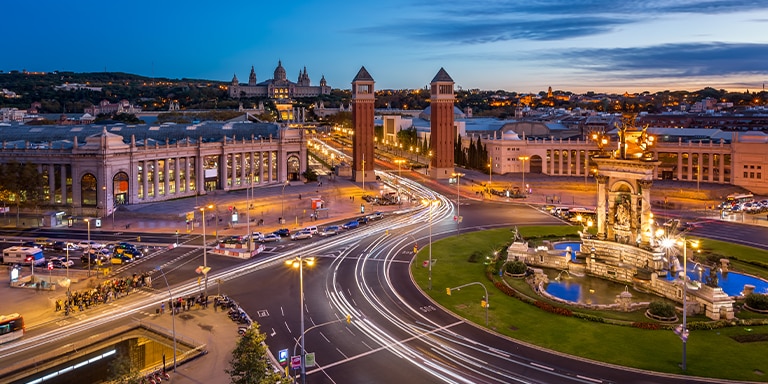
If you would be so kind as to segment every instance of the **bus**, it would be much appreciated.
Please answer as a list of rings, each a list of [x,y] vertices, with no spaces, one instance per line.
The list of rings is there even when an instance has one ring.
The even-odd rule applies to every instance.
[[[741,193],[737,194],[729,194],[727,197],[727,201],[733,203],[739,203],[750,202],[754,200],[754,195],[750,193]]]
[[[0,315],[0,344],[12,341],[22,337],[24,334],[25,330],[23,317],[19,313],[14,313],[9,315]]]
[[[14,247],[7,248],[3,250],[2,259],[2,263],[7,264],[15,264],[41,266],[46,264],[46,260],[41,249],[34,247],[12,246]]]

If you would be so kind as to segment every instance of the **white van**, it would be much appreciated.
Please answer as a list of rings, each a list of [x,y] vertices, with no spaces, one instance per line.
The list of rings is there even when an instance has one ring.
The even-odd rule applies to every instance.
[[[46,260],[41,249],[34,247],[28,247],[14,246],[3,250],[2,261],[5,264],[11,264],[30,265],[34,263],[35,266],[41,266],[46,264]]]
[[[309,232],[313,235],[317,235],[318,233],[318,227],[316,226],[309,226],[303,229],[303,231],[305,231]]]

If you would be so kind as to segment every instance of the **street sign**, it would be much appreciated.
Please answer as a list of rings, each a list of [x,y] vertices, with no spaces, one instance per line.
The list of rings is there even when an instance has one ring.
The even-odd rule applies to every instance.
[[[307,367],[311,367],[315,366],[315,353],[313,352],[309,353],[306,353],[305,358],[305,364]]]
[[[296,369],[301,368],[301,357],[300,355],[298,356],[293,356],[292,355],[290,364],[292,369]]]
[[[288,349],[281,349],[283,350],[279,350],[278,356],[278,360],[281,366],[282,364],[283,366],[287,364],[288,356]]]
[[[48,270],[52,270],[54,267],[53,268],[53,264],[52,262],[48,262],[47,267]]]

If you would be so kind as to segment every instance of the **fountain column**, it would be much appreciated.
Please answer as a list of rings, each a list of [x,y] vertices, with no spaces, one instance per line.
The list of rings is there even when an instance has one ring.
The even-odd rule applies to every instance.
[[[641,242],[642,246],[650,246],[650,241],[653,234],[653,230],[651,214],[650,195],[650,190],[653,183],[651,180],[638,180],[642,202],[641,203],[641,229],[640,227]]]
[[[606,206],[607,198],[606,193],[607,183],[608,177],[604,175],[596,175],[597,185],[598,198],[597,205],[597,237],[600,239],[605,239],[607,235],[606,230],[607,207]]]

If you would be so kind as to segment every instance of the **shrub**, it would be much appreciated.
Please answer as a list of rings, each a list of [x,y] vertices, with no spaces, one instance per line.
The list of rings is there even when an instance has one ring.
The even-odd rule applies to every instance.
[[[534,305],[539,308],[545,311],[556,314],[564,316],[569,317],[573,316],[573,312],[570,309],[554,306],[548,303],[540,301],[536,301]]]
[[[603,323],[607,321],[602,317],[589,314],[575,312],[573,315],[574,317],[594,322]]]
[[[649,312],[653,315],[660,317],[668,318],[675,317],[675,313],[674,306],[669,303],[661,301],[652,301],[649,306]]]
[[[661,325],[656,323],[642,322],[633,322],[631,325],[636,328],[650,330],[657,330],[662,329]]]
[[[484,260],[484,257],[481,251],[475,251],[469,256],[468,261],[468,262],[475,263],[479,262],[480,260]]]
[[[759,310],[768,310],[768,295],[762,294],[757,294],[753,293],[748,295],[745,299],[745,304],[754,309]]]
[[[524,274],[526,271],[527,267],[525,263],[520,261],[511,261],[513,262],[509,262],[506,266],[506,272],[512,274]]]

